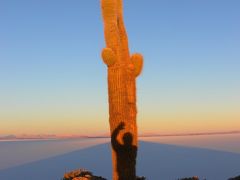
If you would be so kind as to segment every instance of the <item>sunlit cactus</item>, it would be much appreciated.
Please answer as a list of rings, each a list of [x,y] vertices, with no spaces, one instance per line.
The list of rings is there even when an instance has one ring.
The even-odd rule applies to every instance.
[[[122,139],[124,135],[128,134],[131,140],[130,146],[135,147],[131,149],[137,149],[138,144],[136,116],[137,112],[136,105],[136,77],[141,73],[143,65],[143,57],[139,54],[135,54],[130,57],[127,34],[124,26],[122,4],[122,0],[101,0],[102,13],[104,25],[104,32],[106,44],[106,48],[103,49],[102,56],[104,62],[108,68],[108,84],[109,106],[109,119],[111,135],[115,134],[112,138],[112,144],[122,144],[122,146],[127,148]],[[128,165],[127,161],[132,158],[132,162],[136,162],[136,152],[133,151],[131,155],[129,152],[122,152],[119,155],[117,150],[112,147],[113,177],[114,180],[130,180],[136,179],[135,165],[133,168]],[[118,160],[121,156],[126,159],[126,162],[123,161],[119,162]],[[116,128],[122,127],[121,132],[119,129],[116,135]],[[128,177],[133,176],[135,177]]]
[[[112,66],[116,61],[117,57],[116,55],[111,48],[105,48],[102,52],[102,58],[104,62],[107,66]]]
[[[131,57],[131,62],[133,63],[134,67],[134,72],[136,77],[141,73],[143,65],[143,56],[141,54],[135,53],[137,54],[133,54]]]

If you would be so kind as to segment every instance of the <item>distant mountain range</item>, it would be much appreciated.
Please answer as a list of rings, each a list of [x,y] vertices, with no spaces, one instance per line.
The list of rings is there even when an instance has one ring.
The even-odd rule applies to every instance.
[[[25,139],[55,139],[58,137],[55,135],[1,135],[0,138],[0,140],[16,140],[20,139],[18,140]]]
[[[29,135],[25,134],[21,135],[16,135],[12,134],[8,135],[0,135],[0,141],[4,141],[10,140],[8,141],[15,140],[36,140],[36,139],[40,140],[59,139],[71,139],[90,138],[109,138],[110,136],[106,133],[107,134],[99,135],[63,135],[45,134]],[[210,135],[215,135],[234,134],[240,134],[240,130],[235,130],[237,131],[231,131],[213,132],[207,132],[189,133],[178,133],[164,134],[150,133],[140,134],[139,137],[160,137],[179,136],[191,136]]]

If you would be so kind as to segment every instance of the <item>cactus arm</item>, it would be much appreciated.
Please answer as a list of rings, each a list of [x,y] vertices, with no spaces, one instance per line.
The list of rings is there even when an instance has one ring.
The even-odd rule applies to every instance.
[[[142,71],[143,65],[143,56],[141,54],[137,53],[136,53],[132,55],[131,58],[131,62],[133,63],[134,67],[134,73],[136,77],[140,75]]]
[[[127,63],[129,63],[129,56],[130,58],[129,51],[128,42],[128,38],[126,30],[124,23],[123,12],[123,5],[122,0],[117,0],[117,22],[119,33],[120,41],[121,57],[122,62]]]
[[[103,20],[104,24],[104,34],[107,48],[111,48],[112,50],[116,55],[118,58],[120,48],[119,50],[120,39],[118,30],[117,19],[117,4],[116,0],[101,0],[101,4]],[[120,58],[116,59],[118,60]]]
[[[116,62],[117,61],[117,57],[116,55],[111,48],[104,48],[102,51],[102,58],[105,64],[109,67],[113,66]]]

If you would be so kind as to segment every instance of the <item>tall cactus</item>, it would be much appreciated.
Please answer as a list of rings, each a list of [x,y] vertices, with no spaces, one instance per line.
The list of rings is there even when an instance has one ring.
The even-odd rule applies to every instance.
[[[102,58],[108,69],[108,84],[109,106],[109,119],[111,136],[112,148],[113,176],[113,180],[132,180],[136,179],[135,168],[136,157],[138,142],[136,116],[137,112],[136,105],[136,78],[141,72],[143,64],[143,57],[139,54],[134,54],[130,56],[128,45],[128,40],[126,31],[124,26],[122,4],[122,0],[101,0],[102,13],[104,24],[104,32],[106,44],[106,48],[103,49],[102,54]],[[117,143],[120,146],[116,146]]]

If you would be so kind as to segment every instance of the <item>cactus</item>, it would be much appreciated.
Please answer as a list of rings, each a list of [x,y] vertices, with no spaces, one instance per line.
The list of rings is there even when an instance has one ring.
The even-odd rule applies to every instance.
[[[128,40],[126,31],[124,25],[123,17],[122,0],[101,0],[101,4],[103,20],[104,24],[104,33],[106,44],[106,48],[103,49],[102,54],[102,58],[104,62],[108,68],[108,79],[109,111],[109,115],[110,131],[112,135],[121,124],[124,124],[124,128],[117,136],[117,141],[123,144],[123,135],[127,133],[131,134],[132,138],[132,146],[137,147],[138,143],[137,130],[136,113],[137,115],[136,100],[136,77],[141,73],[143,65],[143,59],[142,55],[138,54],[134,54],[130,56],[128,45]],[[134,178],[129,177],[127,171],[128,167],[127,163],[121,163],[117,162],[119,155],[117,151],[112,147],[113,176],[113,180],[128,179],[136,179],[136,175]],[[135,156],[127,153],[120,155],[123,157],[134,158],[133,162],[137,161]],[[132,171],[130,174],[135,174],[135,168]],[[120,175],[119,169],[123,170]],[[112,146],[114,141],[112,137]]]

